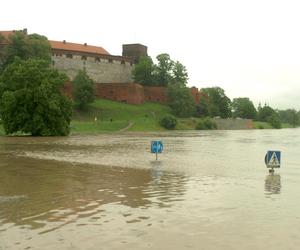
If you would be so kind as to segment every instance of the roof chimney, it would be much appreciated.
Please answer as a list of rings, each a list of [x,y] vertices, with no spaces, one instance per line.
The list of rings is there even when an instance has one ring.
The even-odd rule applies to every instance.
[[[63,40],[63,43],[66,44],[66,40]]]
[[[87,43],[84,43],[84,46],[87,46]]]

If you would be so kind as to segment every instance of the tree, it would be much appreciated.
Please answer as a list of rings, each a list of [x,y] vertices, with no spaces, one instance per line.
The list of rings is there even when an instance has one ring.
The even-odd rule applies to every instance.
[[[93,102],[95,98],[94,91],[94,83],[92,79],[90,79],[85,70],[80,70],[76,76],[73,81],[73,95],[75,103],[78,105],[79,109],[83,110],[84,109],[86,108],[88,103],[92,103]]]
[[[154,78],[154,65],[152,60],[151,57],[142,57],[139,61],[135,66],[133,70],[133,77],[134,81],[139,83],[143,85],[152,85],[156,83],[156,81]]]
[[[158,83],[162,86],[166,86],[171,82],[172,76],[172,68],[174,63],[170,58],[169,54],[164,53],[166,54],[161,54],[156,57],[158,61],[158,63],[155,67],[155,76]]]
[[[278,114],[274,112],[268,119],[268,121],[273,128],[280,129],[281,127],[281,122]]]
[[[257,117],[258,121],[265,122],[269,122],[271,116],[275,113],[276,113],[274,109],[273,109],[269,106],[265,104],[265,106],[263,107],[260,106],[258,109],[258,112]]]
[[[8,65],[14,61],[16,57],[25,60],[30,59],[28,58],[35,59],[41,59],[47,61],[49,65],[51,61],[51,47],[46,37],[36,34],[28,35],[21,31],[17,31],[8,37],[8,45],[4,49],[2,60],[3,60],[2,67],[3,69]]]
[[[172,74],[172,83],[175,84],[179,84],[183,86],[185,86],[187,84],[188,78],[188,74],[185,66],[183,65],[178,61],[177,61],[173,63]]]
[[[232,105],[233,113],[233,117],[236,118],[238,117],[248,119],[255,119],[256,117],[257,112],[254,106],[252,101],[248,98],[244,97],[246,98],[234,98],[231,107]]]
[[[231,110],[230,106],[231,102],[229,98],[225,95],[225,91],[222,88],[218,87],[213,87],[209,88],[204,88],[200,90],[201,92],[205,93],[208,97],[210,105],[210,114],[212,117],[217,116],[219,116],[223,118],[227,118],[231,116]]]
[[[169,104],[176,116],[183,117],[189,117],[194,115],[195,113],[195,102],[193,97],[190,91],[187,87],[183,87],[179,85],[170,85],[169,87],[168,85],[168,90]]]
[[[2,68],[4,63],[5,57],[5,38],[0,32],[0,73],[1,73],[3,69]]]
[[[135,66],[133,72],[133,77],[134,81],[143,85],[150,85],[167,86],[173,84],[180,86],[186,86],[188,78],[188,74],[185,66],[178,61],[174,62],[167,53],[158,55],[157,58],[158,64],[154,64],[151,57],[145,57],[141,58],[139,62]]]
[[[196,116],[201,117],[205,117],[210,116],[211,111],[210,105],[211,107],[209,100],[208,95],[202,92],[200,92],[200,98],[198,103],[196,103]]]
[[[289,109],[285,110],[280,110],[278,111],[280,118],[281,122],[288,123],[292,125],[294,127],[298,126],[300,123],[300,117],[298,115],[296,110],[294,109]]]
[[[11,134],[17,132],[29,133],[34,136],[44,136],[65,135],[69,134],[70,128],[69,126],[72,112],[72,107],[71,103],[61,92],[61,87],[67,79],[65,75],[60,73],[56,70],[49,67],[49,63],[43,60],[31,59],[25,61],[17,58],[15,61],[6,67],[0,80],[0,112],[6,134]]]

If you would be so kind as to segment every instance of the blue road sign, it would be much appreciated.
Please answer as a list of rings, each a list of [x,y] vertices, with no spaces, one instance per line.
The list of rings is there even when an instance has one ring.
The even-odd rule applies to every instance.
[[[162,141],[151,141],[151,153],[162,153],[163,149],[163,145]]]
[[[281,160],[281,152],[279,151],[268,151],[265,157],[265,161],[267,168],[280,168]]]

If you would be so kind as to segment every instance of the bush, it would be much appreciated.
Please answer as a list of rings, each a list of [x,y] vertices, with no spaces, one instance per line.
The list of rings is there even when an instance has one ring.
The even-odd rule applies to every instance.
[[[177,124],[177,120],[175,116],[168,114],[166,115],[160,119],[160,125],[165,128],[168,129],[173,129],[175,128]]]
[[[271,126],[276,129],[280,129],[282,125],[281,126],[281,122],[279,116],[276,114],[272,114],[270,118],[268,120]]]
[[[205,119],[201,119],[196,125],[196,129],[199,130],[210,130],[217,129],[217,126],[215,122],[209,118],[203,118]]]

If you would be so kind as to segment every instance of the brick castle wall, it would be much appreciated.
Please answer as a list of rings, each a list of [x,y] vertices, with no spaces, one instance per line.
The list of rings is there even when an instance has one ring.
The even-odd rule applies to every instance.
[[[136,83],[126,83],[128,84],[120,83],[95,83],[95,92],[96,98],[106,99],[121,102],[132,104],[142,104],[145,102],[154,102],[163,104],[167,104],[168,100],[167,93],[167,87],[147,86],[146,87]],[[63,90],[67,96],[72,97],[72,84],[69,82],[64,85]],[[196,102],[199,101],[199,94],[197,88],[194,87],[190,89],[193,96]]]

